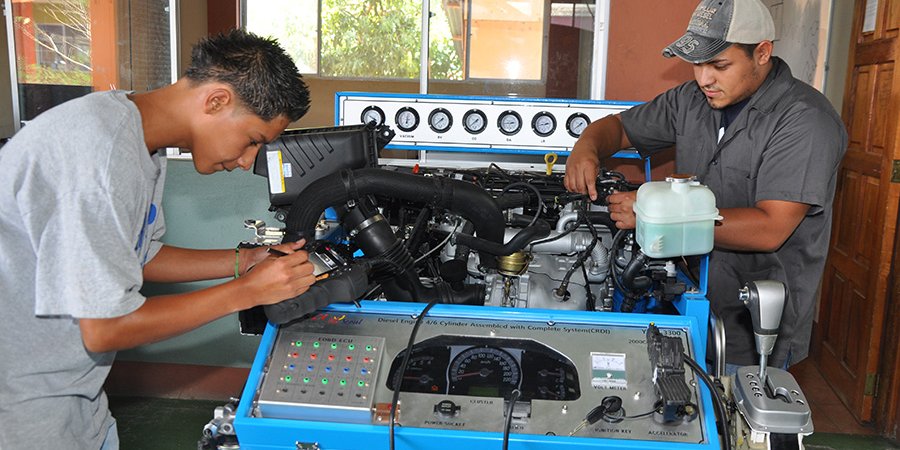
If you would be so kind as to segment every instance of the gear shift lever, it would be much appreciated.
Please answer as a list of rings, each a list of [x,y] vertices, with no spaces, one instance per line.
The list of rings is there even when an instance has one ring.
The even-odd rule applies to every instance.
[[[794,439],[786,435],[797,434],[797,444],[789,448],[802,448],[802,437],[814,432],[808,400],[792,375],[788,372],[779,368],[767,368],[766,363],[774,348],[787,294],[785,285],[779,281],[749,281],[739,292],[739,298],[745,303],[751,314],[756,344],[760,357],[758,375],[754,366],[739,367],[733,380],[732,393],[736,407],[752,431],[751,442],[768,442],[768,446],[761,448],[783,448],[784,438]],[[783,435],[774,438],[773,434]]]
[[[784,284],[777,281],[765,280],[748,282],[739,292],[739,297],[750,311],[752,320],[756,345],[760,355],[759,372],[760,381],[766,383],[766,369],[768,356],[772,353],[777,337],[787,293]]]

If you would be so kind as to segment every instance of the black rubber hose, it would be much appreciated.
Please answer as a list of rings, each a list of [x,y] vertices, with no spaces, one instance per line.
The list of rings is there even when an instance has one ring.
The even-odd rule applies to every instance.
[[[467,263],[471,249],[467,246],[463,244],[456,243],[456,248],[455,252],[454,259],[460,260]],[[470,221],[466,221],[462,228],[460,232],[467,235],[472,235],[475,229],[474,224]]]
[[[631,260],[622,272],[622,283],[627,289],[632,290],[639,287],[635,285],[635,280],[640,272],[644,267],[644,265],[648,258],[644,253],[637,249]]]
[[[495,256],[507,256],[524,248],[534,240],[544,238],[550,234],[550,226],[545,220],[537,220],[533,226],[527,227],[522,229],[505,244],[500,244],[464,234],[457,234],[455,238],[457,245],[463,245],[483,253],[485,252]]]
[[[291,206],[285,221],[286,229],[285,241],[297,240],[303,237],[310,239],[315,237],[315,226],[325,208],[342,204],[351,199],[358,199],[366,195],[384,195],[443,208],[457,213],[474,223],[478,237],[491,242],[502,244],[504,236],[505,224],[502,213],[496,201],[482,189],[469,183],[442,177],[425,177],[378,169],[367,168],[352,171],[346,170],[322,178],[314,182],[301,192]],[[496,267],[496,262],[487,254],[483,252],[481,262],[487,267]]]
[[[527,206],[531,201],[531,196],[526,192],[505,192],[497,197],[496,200],[501,210],[505,210],[515,208]]]
[[[592,211],[586,213],[588,219],[591,223],[595,223],[600,224],[606,226],[614,235],[618,230],[615,221],[611,219],[609,212],[597,211]]]

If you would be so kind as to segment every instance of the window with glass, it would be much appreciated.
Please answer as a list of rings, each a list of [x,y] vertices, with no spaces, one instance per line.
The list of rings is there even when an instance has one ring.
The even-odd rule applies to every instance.
[[[432,0],[430,4],[428,63],[423,66],[420,56],[423,29],[421,0],[242,0],[243,25],[251,32],[275,38],[289,51],[303,73],[326,78],[388,80],[416,80],[425,69],[431,82],[429,92],[451,91],[458,94],[485,94],[484,84],[497,85],[501,94],[533,94],[535,85],[545,89],[542,93],[549,97],[589,98],[595,5],[593,1],[552,2],[548,0]],[[520,92],[516,86],[531,86]]]
[[[17,121],[26,122],[46,110],[58,104],[94,91],[117,89],[150,90],[167,85],[173,81],[171,42],[173,38],[170,27],[173,0],[130,0],[111,2],[100,2],[93,0],[12,0],[11,26],[6,32],[14,44],[14,55],[10,56],[16,85],[13,90],[14,111]]]

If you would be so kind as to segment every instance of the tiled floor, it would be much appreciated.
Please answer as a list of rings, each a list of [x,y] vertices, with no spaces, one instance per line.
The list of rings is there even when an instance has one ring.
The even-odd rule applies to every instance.
[[[878,433],[873,426],[859,424],[828,385],[811,359],[807,359],[790,369],[808,399],[812,413],[813,422],[816,433],[831,433],[861,435],[874,435]]]

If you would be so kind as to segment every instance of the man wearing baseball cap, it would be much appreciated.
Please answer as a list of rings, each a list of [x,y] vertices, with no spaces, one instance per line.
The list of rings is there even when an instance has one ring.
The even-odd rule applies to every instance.
[[[677,172],[694,175],[714,192],[722,220],[715,228],[715,247],[710,256],[708,297],[713,311],[726,323],[726,360],[730,367],[757,364],[751,319],[737,292],[748,281],[769,279],[784,282],[788,290],[781,330],[768,364],[784,368],[807,357],[818,287],[827,254],[837,170],[847,145],[847,134],[840,117],[822,94],[793,77],[787,63],[772,54],[775,31],[769,10],[758,0],[703,0],[694,11],[685,34],[662,50],[665,57],[676,56],[693,65],[695,80],[668,90],[651,101],[592,123],[580,137],[566,163],[566,189],[597,198],[596,179],[601,159],[608,157],[620,149],[634,147],[645,157],[675,145]],[[607,199],[611,215],[621,229],[635,228],[634,192],[611,194]]]

